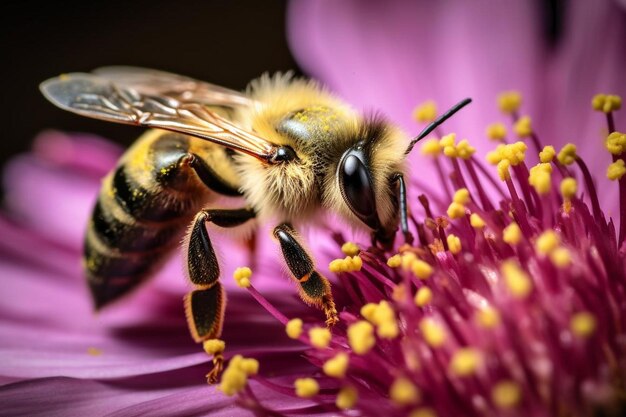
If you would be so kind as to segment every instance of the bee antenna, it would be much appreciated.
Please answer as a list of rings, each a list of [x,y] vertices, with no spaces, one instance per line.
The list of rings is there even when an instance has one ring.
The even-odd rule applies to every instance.
[[[411,141],[405,152],[405,155],[408,155],[412,150],[415,144],[432,132],[436,128],[453,115],[472,101],[472,98],[466,98],[455,105],[442,115],[425,127],[420,134]]]

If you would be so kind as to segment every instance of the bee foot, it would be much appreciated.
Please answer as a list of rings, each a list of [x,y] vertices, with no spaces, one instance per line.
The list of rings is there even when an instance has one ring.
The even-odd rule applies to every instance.
[[[224,360],[222,355],[216,355],[213,360],[213,367],[210,372],[206,374],[207,383],[211,385],[217,383],[221,374],[223,367]]]

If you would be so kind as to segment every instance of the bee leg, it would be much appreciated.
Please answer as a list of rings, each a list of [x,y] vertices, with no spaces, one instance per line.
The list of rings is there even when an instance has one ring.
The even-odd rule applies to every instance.
[[[335,305],[328,280],[315,270],[314,262],[310,256],[299,242],[297,232],[288,224],[284,223],[276,227],[273,232],[274,237],[278,239],[284,259],[293,277],[300,285],[300,289],[299,294],[305,303],[321,308],[325,313],[327,326],[331,326],[335,324],[339,321]]]
[[[197,342],[201,342],[219,337],[222,330],[224,311],[226,301],[222,286],[218,281],[220,274],[219,265],[206,226],[209,222],[223,228],[236,227],[255,217],[255,213],[251,208],[226,210],[208,209],[203,210],[196,215],[185,240],[185,268],[188,278],[197,288],[185,296],[185,310],[189,328],[193,339]],[[207,375],[208,383],[215,383],[223,367],[223,357],[221,353],[216,353],[213,358],[213,369]]]
[[[405,181],[402,173],[397,173],[392,176],[392,181],[399,183],[398,192],[398,196],[400,216],[401,228],[404,238],[406,244],[412,244],[413,240],[413,236],[409,230],[408,221],[408,211],[406,187]]]

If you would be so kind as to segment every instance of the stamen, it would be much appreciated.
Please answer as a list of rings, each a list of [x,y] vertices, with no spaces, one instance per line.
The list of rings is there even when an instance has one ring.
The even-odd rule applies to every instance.
[[[621,179],[626,173],[626,168],[625,163],[623,159],[619,159],[611,164],[609,166],[607,170],[607,178],[613,181]]]
[[[419,327],[425,340],[428,345],[435,348],[440,347],[446,342],[447,336],[445,329],[432,318],[428,317],[421,320],[419,324]]]
[[[477,229],[481,229],[485,227],[485,221],[476,213],[472,213],[470,217],[470,223],[473,228]]]
[[[289,338],[293,339],[297,339],[301,336],[303,329],[303,322],[300,318],[295,318],[288,321],[285,327],[286,332]]]
[[[481,309],[477,312],[476,317],[477,323],[482,327],[490,329],[495,327],[499,324],[501,320],[500,318],[500,314],[495,308],[487,306],[487,307]]]
[[[409,415],[409,417],[437,417],[437,415],[435,411],[431,408],[425,407],[421,407],[412,411]]]
[[[545,145],[543,149],[539,154],[540,162],[543,163],[551,163],[556,155],[556,151],[554,147],[550,145],[546,146]]]
[[[507,132],[506,128],[503,123],[498,122],[488,125],[485,133],[488,139],[500,142],[502,142],[506,139]]]
[[[350,386],[346,386],[341,389],[337,395],[336,404],[337,407],[342,410],[346,410],[352,408],[357,403],[358,399],[358,391],[354,387]]]
[[[347,332],[348,342],[352,350],[359,355],[363,355],[370,351],[374,346],[376,342],[374,335],[374,328],[369,322],[361,320],[349,326]]]
[[[591,336],[594,332],[596,328],[596,319],[591,313],[587,312],[580,312],[573,315],[570,321],[570,328],[573,334],[581,338],[587,338]]]
[[[411,269],[414,275],[421,280],[425,280],[429,278],[433,273],[433,269],[431,265],[424,261],[417,259],[412,262]]]
[[[545,256],[549,255],[552,251],[556,249],[559,245],[560,240],[558,235],[552,230],[547,230],[538,237],[535,244],[535,247],[538,253]]]
[[[577,152],[576,154],[577,149],[576,145],[571,143],[567,143],[569,144],[564,145],[562,149],[558,152],[557,160],[563,165],[570,165],[576,161],[577,157]]]
[[[348,367],[349,362],[349,358],[348,354],[344,352],[340,352],[332,358],[326,361],[323,366],[323,370],[325,374],[331,377],[338,378],[344,378]]]
[[[450,362],[450,371],[454,374],[461,377],[473,375],[481,364],[482,357],[479,351],[473,348],[463,348],[456,351],[453,355]]]
[[[332,337],[331,333],[329,329],[324,327],[315,327],[310,329],[308,333],[311,344],[318,349],[322,349],[328,347],[330,343]]]
[[[520,386],[516,382],[508,380],[497,382],[497,384],[493,387],[491,394],[492,401],[498,408],[505,409],[509,409],[515,407],[520,401],[522,397],[522,392]]]
[[[457,254],[461,252],[462,247],[461,242],[459,237],[458,237],[453,234],[449,234],[447,237],[447,241],[448,247],[451,253],[456,255]]]
[[[389,394],[392,401],[396,404],[402,406],[417,404],[420,400],[421,395],[418,389],[409,379],[402,377],[396,379],[393,383],[390,388]]]
[[[413,119],[420,123],[424,123],[431,122],[435,120],[437,116],[437,108],[436,104],[433,100],[429,100],[416,107],[413,112]]]
[[[521,241],[522,235],[521,229],[517,223],[513,222],[503,229],[502,236],[504,241],[509,244],[515,246]]]
[[[514,115],[519,109],[521,105],[522,101],[522,97],[520,93],[516,91],[509,91],[501,93],[498,97],[498,105],[500,109],[503,113],[508,114]]]
[[[433,298],[433,294],[431,289],[427,287],[421,287],[417,292],[414,299],[415,304],[419,307],[423,307],[429,304]]]
[[[504,280],[506,286],[513,297],[521,299],[525,298],[529,295],[533,288],[532,280],[528,274],[522,269],[519,266],[515,261],[508,260],[503,262],[501,267],[501,271],[505,279]]]
[[[244,288],[249,288],[251,284],[250,279],[252,272],[249,267],[239,267],[233,272],[233,277],[239,287]]]
[[[565,268],[569,266],[572,262],[572,257],[570,252],[568,249],[560,247],[556,249],[550,253],[550,260],[556,267],[561,268]]]
[[[397,255],[394,255],[387,260],[387,265],[392,268],[396,268],[400,266],[402,263],[402,258],[399,254],[395,254]]]
[[[236,355],[231,359],[227,368],[223,373],[219,388],[225,395],[230,396],[242,391],[246,387],[248,378],[249,376],[258,374],[259,363],[255,359],[245,358],[240,355]]]
[[[626,134],[619,132],[611,132],[608,136],[605,142],[605,146],[608,151],[612,154],[618,156],[626,151]]]
[[[347,242],[342,245],[341,249],[344,254],[348,256],[355,257],[353,256],[359,255],[358,254],[360,250],[358,245],[352,242]]]
[[[311,378],[299,378],[294,381],[295,392],[298,397],[305,398],[310,398],[318,394],[319,390],[319,384],[315,379]]]

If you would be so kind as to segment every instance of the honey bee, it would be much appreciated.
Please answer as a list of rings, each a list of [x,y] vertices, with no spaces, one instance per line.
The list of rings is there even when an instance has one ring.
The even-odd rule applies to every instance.
[[[88,283],[97,309],[119,298],[143,282],[183,237],[185,272],[194,289],[183,299],[191,336],[197,342],[218,338],[222,330],[225,302],[224,291],[219,281],[220,268],[206,225],[210,224],[222,228],[234,228],[256,220],[278,222],[272,233],[278,242],[288,270],[299,286],[299,293],[304,302],[322,309],[329,327],[339,320],[328,280],[319,272],[294,227],[314,220],[323,211],[337,213],[354,226],[370,231],[373,245],[388,248],[392,246],[399,224],[406,240],[412,240],[408,225],[405,180],[406,156],[417,142],[471,100],[462,101],[428,126],[412,142],[399,128],[379,117],[364,117],[314,82],[283,75],[265,76],[252,82],[245,94],[171,73],[132,67],[104,67],[89,73],[74,73],[47,80],[41,84],[42,93],[58,107],[88,117],[151,128],[128,149],[112,172],[105,177],[87,229],[84,246],[84,264]],[[243,198],[241,208],[216,208],[220,195]],[[216,364],[214,378],[221,367]]]

